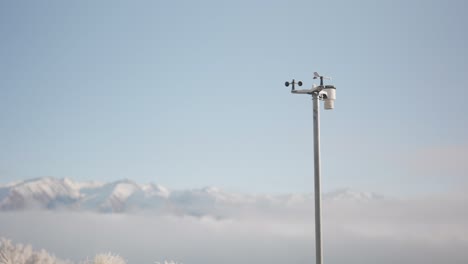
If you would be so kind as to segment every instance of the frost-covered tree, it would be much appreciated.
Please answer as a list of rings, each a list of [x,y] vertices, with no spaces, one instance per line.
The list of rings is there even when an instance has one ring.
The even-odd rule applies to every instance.
[[[30,247],[26,247],[26,249],[22,244],[14,245],[13,245],[11,241],[3,238],[0,241],[0,263],[3,264],[14,264],[18,263],[25,264],[27,259],[31,256],[32,252],[30,251],[32,251]]]
[[[108,254],[100,254],[96,255],[93,261],[87,261],[83,264],[126,264],[126,261],[121,257],[117,255],[114,255],[110,253],[106,253]]]
[[[46,250],[34,251],[30,245],[17,244],[13,244],[11,241],[1,237],[0,242],[0,264],[70,264],[71,262],[61,260],[50,254]]]
[[[12,241],[4,238],[0,238],[0,264],[73,264],[73,262],[59,259],[49,253],[44,249],[37,251],[33,250],[32,245],[13,244]],[[127,264],[127,262],[120,256],[109,253],[104,254],[98,254],[91,260],[87,260],[83,262],[79,262],[79,264]],[[173,261],[165,261],[163,262],[155,262],[155,264],[183,264]]]

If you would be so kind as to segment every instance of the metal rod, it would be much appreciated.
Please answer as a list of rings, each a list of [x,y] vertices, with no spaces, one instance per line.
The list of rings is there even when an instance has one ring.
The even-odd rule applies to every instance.
[[[318,93],[313,93],[312,96],[313,101],[313,105],[314,145],[314,185],[315,207],[315,230],[316,264],[322,264],[323,259],[322,252],[322,247],[321,224],[321,201],[320,178],[320,126],[319,97]]]

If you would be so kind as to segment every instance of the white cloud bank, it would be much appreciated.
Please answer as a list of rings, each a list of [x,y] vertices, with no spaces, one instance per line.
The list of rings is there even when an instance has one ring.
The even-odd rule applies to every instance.
[[[124,257],[130,263],[152,263],[166,259],[172,259],[186,264],[237,263],[314,263],[314,230],[313,206],[303,195],[289,196],[288,203],[256,202],[246,206],[241,203],[221,209],[222,204],[214,204],[212,210],[226,211],[223,217],[207,214],[198,217],[185,214],[175,215],[163,215],[146,212],[118,214],[103,214],[90,212],[61,211],[13,211],[0,213],[0,235],[46,249],[62,258],[76,260],[102,252],[114,252]],[[468,194],[449,195],[400,200],[394,199],[351,200],[347,199],[326,199],[323,206],[324,244],[325,263],[370,264],[402,263],[421,264],[439,263],[466,264],[468,259]]]

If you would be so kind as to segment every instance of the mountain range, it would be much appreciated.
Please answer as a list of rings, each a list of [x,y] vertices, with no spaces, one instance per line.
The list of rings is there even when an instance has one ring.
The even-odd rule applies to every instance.
[[[263,210],[268,211],[278,207],[295,208],[313,206],[313,194],[255,195],[227,192],[215,187],[207,187],[198,189],[182,190],[171,190],[163,186],[154,183],[140,184],[130,180],[121,180],[107,183],[93,182],[80,182],[65,178],[60,179],[49,177],[44,177],[1,185],[0,186],[0,211],[25,210],[33,209],[48,210],[61,210],[94,211],[106,213],[120,213],[136,211],[149,211],[163,214],[201,216],[208,215],[219,217],[225,217],[240,209],[250,211]],[[347,201],[358,202],[370,202],[385,199],[381,196],[373,193],[357,192],[347,189],[343,189],[324,194],[323,198],[325,202]]]

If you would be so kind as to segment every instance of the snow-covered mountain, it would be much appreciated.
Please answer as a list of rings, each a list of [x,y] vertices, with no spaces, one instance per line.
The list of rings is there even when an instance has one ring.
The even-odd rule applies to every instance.
[[[360,192],[349,189],[340,189],[335,191],[324,194],[324,198],[325,200],[334,201],[343,201],[364,202],[368,202],[382,200],[384,199],[384,196],[371,192]]]
[[[7,184],[0,186],[0,211],[35,209],[58,210],[80,210],[104,212],[129,212],[143,210],[166,214],[201,216],[208,215],[219,217],[229,216],[232,211],[236,211],[240,208],[250,211],[256,211],[260,210],[269,211],[279,207],[288,208],[307,207],[313,205],[313,194],[263,195],[252,195],[227,192],[215,187],[187,190],[170,190],[160,185],[152,183],[148,184],[138,184],[130,180],[122,180],[109,183],[89,182],[77,182],[67,178],[59,179],[46,177]],[[325,201],[341,201],[366,202],[383,199],[383,197],[372,193],[357,192],[346,189],[333,192],[323,195]]]

